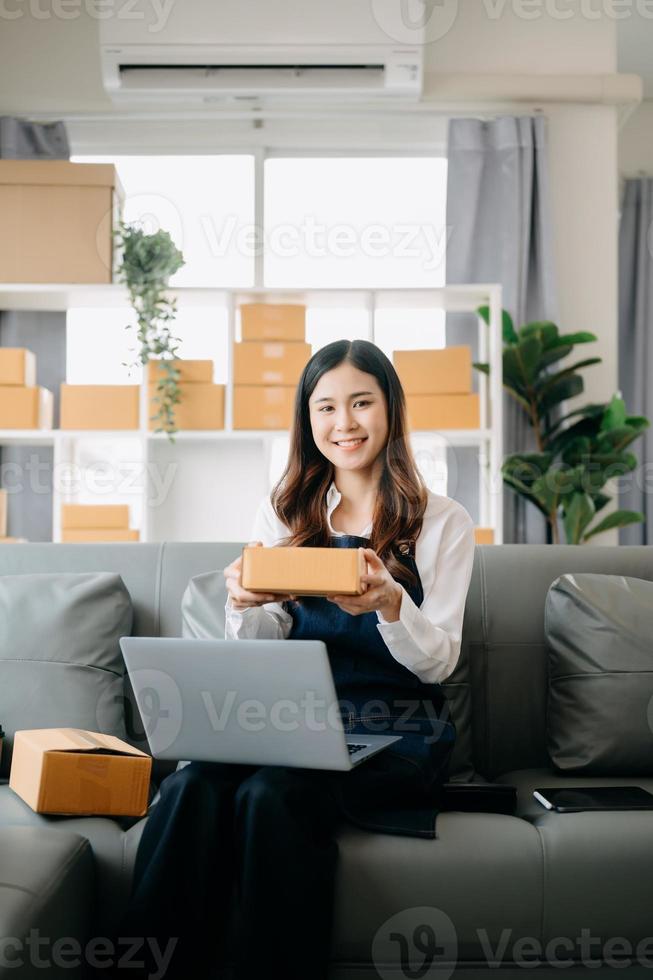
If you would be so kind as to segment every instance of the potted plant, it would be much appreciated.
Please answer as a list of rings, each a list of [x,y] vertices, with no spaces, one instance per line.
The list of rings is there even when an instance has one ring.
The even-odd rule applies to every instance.
[[[637,467],[637,457],[625,449],[651,425],[645,417],[627,415],[623,398],[615,394],[609,403],[589,404],[554,420],[553,415],[562,402],[583,393],[585,383],[579,370],[601,362],[601,358],[591,357],[559,369],[551,367],[572,352],[575,345],[597,341],[594,333],[582,332],[562,335],[555,324],[549,321],[527,323],[517,331],[509,314],[504,310],[502,314],[503,358],[503,386],[524,412],[535,435],[537,451],[506,455],[502,465],[503,481],[514,491],[538,507],[548,522],[550,541],[560,543],[559,522],[561,518],[567,544],[583,543],[602,532],[645,520],[644,514],[635,511],[617,510],[593,525],[594,518],[613,498],[602,491],[609,478],[621,476]],[[483,306],[476,311],[489,326],[489,307]],[[475,363],[474,367],[489,375],[489,364]]]

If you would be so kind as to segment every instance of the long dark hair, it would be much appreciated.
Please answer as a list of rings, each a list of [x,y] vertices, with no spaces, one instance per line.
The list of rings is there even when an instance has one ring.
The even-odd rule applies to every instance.
[[[287,546],[328,547],[331,543],[325,505],[326,493],[334,477],[334,466],[319,450],[313,438],[309,410],[309,399],[322,375],[344,362],[349,362],[358,369],[375,377],[385,397],[388,421],[388,437],[382,474],[374,512],[370,545],[384,562],[392,577],[416,585],[415,575],[395,557],[395,550],[407,542],[414,542],[420,532],[427,501],[427,489],[416,465],[408,437],[404,391],[392,363],[377,346],[366,340],[340,340],[329,344],[317,351],[306,364],[297,387],[288,459],[285,470],[272,491],[271,500],[277,516],[291,531],[284,541]]]

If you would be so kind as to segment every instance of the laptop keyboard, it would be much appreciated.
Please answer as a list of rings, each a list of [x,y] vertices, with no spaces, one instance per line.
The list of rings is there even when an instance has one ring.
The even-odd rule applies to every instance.
[[[347,743],[348,752],[351,755],[360,750],[368,747],[368,744],[361,744]]]

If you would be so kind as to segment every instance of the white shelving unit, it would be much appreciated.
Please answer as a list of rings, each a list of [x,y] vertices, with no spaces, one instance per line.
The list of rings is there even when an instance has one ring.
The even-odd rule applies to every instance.
[[[275,441],[288,435],[285,431],[232,429],[233,378],[231,352],[236,336],[236,312],[239,304],[254,301],[303,303],[310,308],[354,308],[365,311],[368,340],[375,341],[375,312],[390,309],[426,309],[473,313],[482,304],[490,307],[490,328],[478,317],[479,359],[490,363],[490,378],[479,372],[480,428],[415,433],[415,438],[426,439],[440,452],[446,447],[477,447],[479,455],[479,525],[493,528],[495,543],[502,542],[502,453],[501,288],[497,283],[413,289],[323,290],[181,288],[171,291],[179,306],[227,310],[227,375],[224,431],[179,431],[173,444],[163,435],[148,432],[146,392],[141,393],[141,429],[120,431],[0,430],[0,445],[52,446],[55,468],[53,538],[60,541],[60,503],[80,499],[59,477],[66,469],[79,464],[80,447],[128,441],[134,454],[132,484],[140,466],[141,483],[133,487],[132,526],[140,526],[142,540],[238,540],[248,536],[254,506],[269,488],[271,460]],[[127,291],[119,285],[0,284],[0,309],[64,311],[71,308],[128,307]],[[401,337],[397,338],[396,350],[401,348]],[[454,335],[447,342],[457,343]]]

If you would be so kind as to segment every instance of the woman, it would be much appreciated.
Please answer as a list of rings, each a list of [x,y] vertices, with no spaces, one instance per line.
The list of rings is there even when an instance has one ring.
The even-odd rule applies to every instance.
[[[418,474],[407,436],[404,393],[390,360],[372,342],[340,340],[321,349],[308,361],[298,385],[288,464],[278,484],[259,507],[253,531],[259,545],[362,547],[369,566],[361,596],[295,597],[250,593],[241,586],[241,557],[224,569],[227,591],[225,636],[236,638],[320,639],[326,643],[346,733],[397,733],[402,739],[350,772],[313,771],[299,768],[192,764],[165,779],[138,852],[131,923],[150,928],[148,935],[179,935],[182,943],[172,961],[182,972],[189,955],[199,971],[211,942],[200,942],[208,920],[223,937],[235,884],[234,955],[238,980],[326,978],[329,958],[338,827],[344,819],[371,831],[434,838],[439,788],[445,780],[456,733],[440,683],[452,672],[459,656],[463,615],[474,555],[473,521],[461,504],[427,490]],[[203,575],[192,581],[184,603],[186,631],[196,636],[216,635],[213,581]]]

